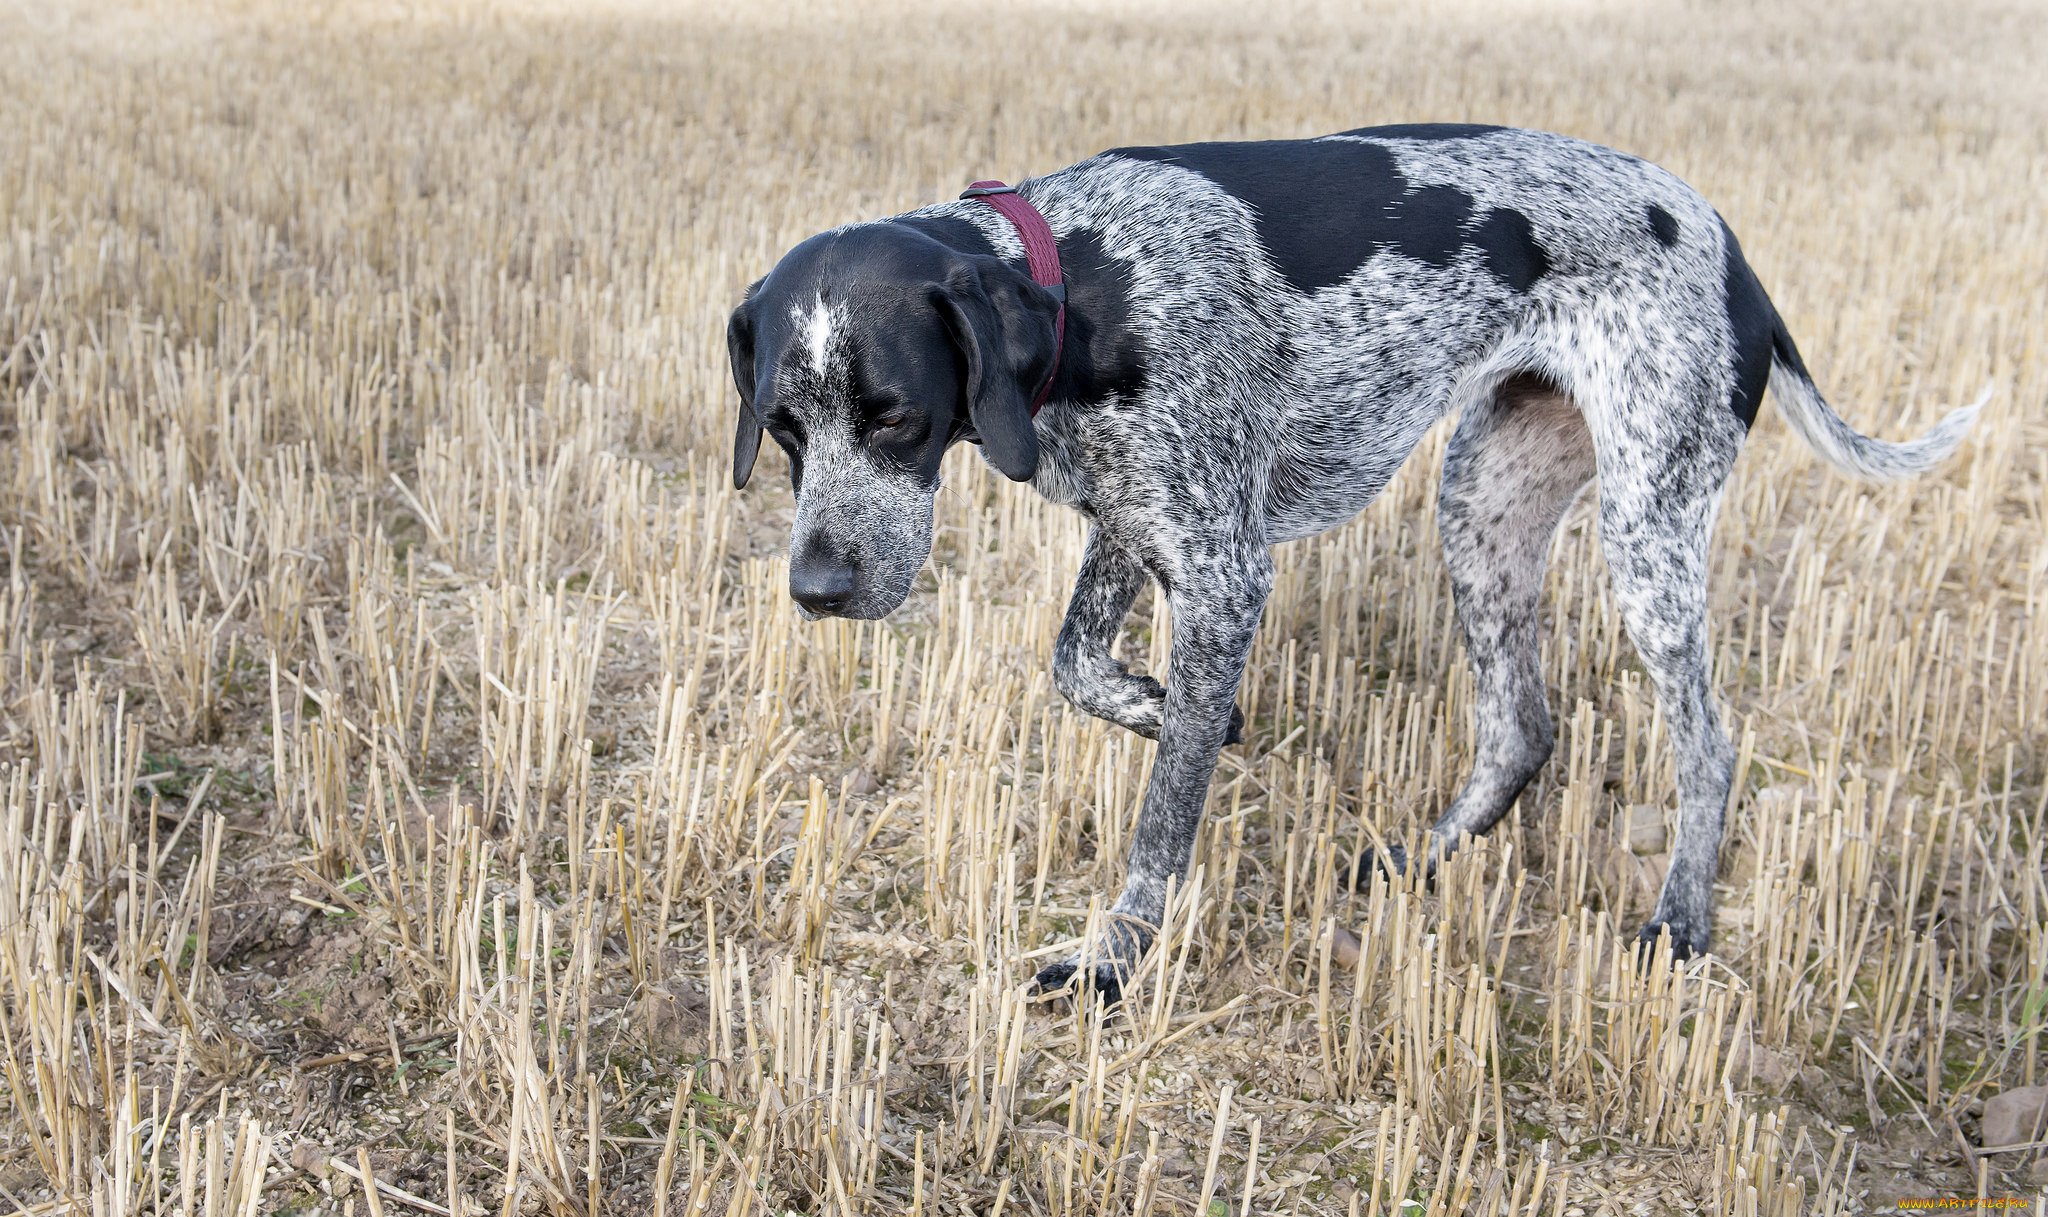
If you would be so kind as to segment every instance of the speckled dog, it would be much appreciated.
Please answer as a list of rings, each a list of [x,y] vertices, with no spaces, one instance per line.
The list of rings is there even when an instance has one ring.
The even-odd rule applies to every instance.
[[[1078,707],[1160,741],[1111,924],[1083,953],[1039,973],[1041,986],[1060,986],[1087,960],[1098,988],[1114,996],[1150,941],[1171,878],[1185,875],[1219,747],[1238,736],[1234,696],[1272,578],[1269,546],[1341,525],[1381,491],[1432,422],[1459,411],[1444,468],[1438,520],[1477,691],[1477,753],[1470,778],[1430,832],[1433,854],[1492,827],[1553,750],[1538,660],[1538,600],[1549,542],[1568,504],[1599,475],[1599,533],[1619,607],[1670,726],[1680,800],[1676,848],[1645,940],[1667,930],[1679,957],[1703,952],[1734,754],[1710,700],[1704,624],[1709,533],[1724,481],[1769,382],[1795,432],[1840,471],[1878,481],[1922,472],[1954,450],[1981,404],[1953,412],[1921,439],[1893,445],[1858,435],[1820,397],[1779,317],[1715,209],[1674,176],[1635,157],[1558,135],[1471,125],[1373,128],[1311,140],[1124,148],[1018,187],[1051,225],[1065,277],[1064,340],[1056,339],[1061,298],[1028,275],[1017,226],[977,200],[824,232],[792,249],[732,314],[728,344],[741,399],[733,476],[744,486],[764,428],[789,455],[796,492],[790,592],[806,614],[877,618],[898,607],[928,555],[940,458],[955,440],[976,441],[996,469],[1085,514],[1094,526],[1053,660],[1057,687]],[[1175,632],[1165,685],[1128,672],[1112,655],[1121,624],[1147,577],[1168,596]],[[1045,409],[1031,402],[1051,376]]]

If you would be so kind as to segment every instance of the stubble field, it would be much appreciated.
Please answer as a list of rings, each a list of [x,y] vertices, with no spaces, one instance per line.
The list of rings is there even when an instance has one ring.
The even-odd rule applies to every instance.
[[[1845,1213],[1938,1196],[2040,1197],[2042,1150],[1982,1152],[1986,1099],[2048,1080],[2048,628],[2048,223],[2048,19],[2028,5],[1476,6],[841,5],[751,14],[733,8],[246,4],[18,7],[0,19],[0,1204],[34,1214],[754,1213]],[[1424,889],[1341,890],[1338,859],[1433,820],[1469,763],[1471,693],[1432,523],[1441,428],[1368,512],[1330,536],[1287,546],[1240,700],[1250,727],[1220,765],[1193,872],[1130,999],[1109,1014],[1031,1000],[1030,974],[1086,930],[1114,891],[1153,746],[1063,705],[1047,669],[1084,526],[958,451],[949,460],[935,556],[906,609],[884,623],[801,623],[783,589],[788,493],[778,455],[736,495],[722,321],[741,288],[801,236],[1134,143],[1297,135],[1416,119],[1542,126],[1625,148],[1678,171],[1726,214],[1836,407],[1863,430],[1902,439],[1992,383],[1993,400],[1960,454],[1921,482],[1870,489],[1824,471],[1765,407],[1723,502],[1712,584],[1715,680],[1743,762],[1720,878],[1715,956],[1640,973],[1625,950],[1655,894],[1674,789],[1662,726],[1611,601],[1582,500],[1555,543],[1543,651],[1560,749],[1509,820]],[[1170,628],[1148,595],[1131,618],[1127,657],[1159,672]]]

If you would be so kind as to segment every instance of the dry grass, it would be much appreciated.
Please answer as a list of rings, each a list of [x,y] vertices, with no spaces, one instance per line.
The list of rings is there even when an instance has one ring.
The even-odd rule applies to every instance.
[[[1334,1213],[1851,1212],[1917,1196],[2035,1194],[2039,1154],[1977,1151],[1982,1098],[2046,1080],[2048,430],[2045,22],[2022,8],[1795,3],[1483,10],[839,6],[788,16],[274,4],[13,11],[0,18],[0,751],[0,1200],[33,1213]],[[1557,542],[1545,660],[1563,733],[1558,757],[1509,821],[1426,890],[1338,891],[1332,861],[1370,834],[1415,834],[1455,788],[1470,755],[1469,693],[1430,517],[1440,432],[1378,503],[1339,533],[1288,547],[1241,701],[1253,726],[1221,768],[1195,871],[1131,1000],[1109,1015],[1030,1003],[1021,982],[1098,918],[1117,876],[1152,746],[1064,707],[1045,676],[1081,525],[956,453],[925,588],[887,624],[800,623],[782,590],[779,469],[738,497],[724,480],[732,401],[719,332],[740,286],[801,235],[1130,142],[1308,133],[1426,117],[1540,125],[1627,147],[1686,175],[1729,215],[1834,400],[1861,426],[1898,438],[1992,379],[2000,391],[1962,455],[1922,483],[1872,491],[1823,473],[1767,411],[1729,489],[1715,561],[1714,657],[1747,779],[1724,854],[1717,957],[1639,976],[1622,951],[1655,892],[1673,783],[1659,724],[1578,509]],[[1149,601],[1134,618],[1130,654],[1158,671],[1168,628]]]

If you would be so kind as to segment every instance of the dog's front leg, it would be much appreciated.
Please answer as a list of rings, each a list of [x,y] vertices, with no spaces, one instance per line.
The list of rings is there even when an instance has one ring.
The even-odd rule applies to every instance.
[[[1062,987],[1084,962],[1091,963],[1094,987],[1114,1002],[1162,923],[1170,880],[1184,884],[1219,750],[1233,730],[1235,696],[1272,579],[1270,559],[1262,547],[1232,561],[1215,563],[1173,579],[1170,597],[1174,629],[1157,755],[1129,850],[1124,887],[1097,939],[1067,961],[1044,968],[1036,978],[1041,990]]]
[[[1166,689],[1152,677],[1131,673],[1114,653],[1123,622],[1148,576],[1137,558],[1098,525],[1091,530],[1069,607],[1055,646],[1053,665],[1054,685],[1072,704],[1089,714],[1123,726],[1147,738],[1158,739],[1167,704]],[[1233,708],[1225,743],[1238,741],[1241,718]]]

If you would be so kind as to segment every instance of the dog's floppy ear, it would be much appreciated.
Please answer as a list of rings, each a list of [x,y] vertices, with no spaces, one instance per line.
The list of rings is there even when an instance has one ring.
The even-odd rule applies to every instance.
[[[731,314],[728,325],[728,347],[732,372],[740,400],[733,458],[733,482],[736,489],[743,489],[748,482],[757,457],[763,429],[754,410],[755,373],[754,325],[750,309],[751,298],[759,285],[758,281],[748,289],[747,297]]]
[[[1059,303],[1048,291],[995,257],[977,257],[968,259],[931,290],[931,299],[961,354],[964,371],[963,396],[973,431],[968,437],[980,443],[991,462],[1011,480],[1028,481],[1035,475],[1040,450],[1032,424],[1032,399],[1052,369],[1057,350],[1055,324]]]

